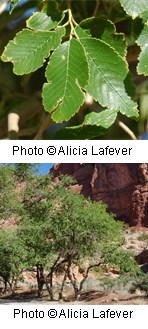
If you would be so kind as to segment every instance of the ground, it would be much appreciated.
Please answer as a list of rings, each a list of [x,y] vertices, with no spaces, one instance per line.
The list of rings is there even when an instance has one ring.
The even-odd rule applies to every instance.
[[[65,300],[60,301],[56,300],[53,302],[50,301],[48,296],[46,290],[44,290],[43,297],[42,299],[37,298],[36,279],[36,273],[30,272],[26,272],[24,275],[24,281],[22,282],[20,281],[16,290],[16,292],[12,297],[9,293],[6,295],[0,294],[0,304],[28,303],[36,304],[40,303],[45,304],[62,304],[60,303],[75,305],[141,305],[148,305],[148,294],[138,289],[134,290],[132,294],[130,291],[130,282],[127,282],[126,286],[119,286],[118,283],[116,284],[119,275],[114,269],[110,269],[105,271],[105,277],[108,279],[113,279],[115,283],[115,287],[104,289],[104,285],[101,285],[98,279],[98,273],[91,272],[86,285],[85,284],[85,289],[79,301],[75,301],[73,297],[73,292],[69,285],[68,281],[65,288],[64,295]],[[148,240],[148,229],[138,230],[133,228],[131,229],[125,229],[125,240],[124,249],[133,251],[135,255],[140,254],[143,250],[147,250]],[[61,279],[58,277],[56,283],[58,288]]]
[[[69,300],[71,301],[54,301],[52,302],[48,300],[48,296],[46,295],[42,300],[38,298],[37,297],[35,292],[31,292],[27,291],[25,292],[21,292],[12,297],[13,296],[6,296],[0,299],[0,304],[14,304],[18,303],[35,304],[44,304],[57,305],[62,304],[67,305],[65,304],[76,305],[148,305],[148,296],[140,291],[137,290],[134,294],[129,294],[129,293],[125,295],[119,293],[115,293],[111,292],[107,293],[95,291],[91,291],[83,293],[82,295],[82,299],[79,301]]]

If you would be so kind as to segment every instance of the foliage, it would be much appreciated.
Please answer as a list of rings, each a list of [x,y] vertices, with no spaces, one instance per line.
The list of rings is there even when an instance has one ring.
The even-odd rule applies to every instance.
[[[35,172],[36,174],[39,168],[40,167],[36,164],[22,163],[21,164],[17,163],[15,164],[14,165],[14,176],[15,174],[19,182],[26,180],[24,179],[29,179],[35,175]]]
[[[1,229],[0,232],[0,275],[2,278],[4,282],[5,286],[5,292],[7,289],[7,284],[9,284],[12,292],[14,288],[15,290],[16,283],[20,275],[25,268],[27,268],[26,257],[26,251],[22,242],[18,237],[16,233],[16,232],[9,228],[5,229]]]
[[[136,282],[134,282],[132,288],[131,287],[131,292],[133,292],[137,289],[139,289],[145,291],[147,294],[148,292],[148,273],[146,273],[145,276],[141,277],[136,280]]]
[[[22,209],[19,196],[16,190],[16,184],[14,175],[14,171],[13,167],[0,165],[0,218],[4,220],[8,220],[9,218],[14,216],[18,217],[21,213],[21,209]]]
[[[117,249],[112,246],[108,249],[107,247],[107,250],[105,245],[105,252],[104,256],[105,262],[112,266],[112,265],[116,265],[119,270],[121,275],[125,275],[132,278],[137,277],[138,273],[140,276],[141,272],[137,263],[134,259],[132,255],[133,254],[127,253],[127,251],[122,250],[121,247]]]
[[[77,266],[86,259],[89,259],[89,264],[86,268],[85,280],[87,277],[89,270],[99,262],[102,254],[102,250],[104,245],[108,246],[113,245],[117,246],[123,242],[123,224],[115,221],[112,215],[106,212],[106,205],[99,203],[92,203],[90,199],[86,199],[81,195],[79,195],[66,188],[70,178],[66,177],[57,183],[53,183],[49,175],[32,179],[27,185],[24,193],[24,197],[23,201],[25,212],[18,228],[18,233],[28,251],[28,262],[30,262],[30,266],[42,265],[42,276],[50,294],[50,297],[53,298],[53,277],[59,270],[63,263],[63,282],[61,287],[60,298],[61,296],[67,276],[71,281],[74,287],[76,298],[82,289],[84,281],[83,279],[79,289],[78,284],[73,274],[73,266]],[[95,263],[91,259],[98,253],[98,258]],[[48,270],[48,276],[45,275],[44,269]]]
[[[29,180],[27,180],[27,184],[23,192],[23,204],[24,210],[23,217],[18,228],[18,233],[21,239],[26,247],[28,251],[28,261],[30,262],[30,266],[34,266],[38,263],[45,265],[47,261],[46,256],[50,258],[50,240],[45,238],[49,235],[48,234],[50,229],[50,215],[53,208],[53,198],[52,191],[55,191],[51,187],[52,183],[51,182],[49,174],[48,177],[44,176],[33,177]]]
[[[41,1],[37,0],[33,2],[28,0],[23,4],[19,1],[11,1],[11,14],[3,12],[1,27],[2,31],[7,31],[7,36],[2,39],[1,58],[4,63],[1,62],[1,77],[10,76],[9,84],[2,85],[1,104],[1,119],[4,123],[7,114],[13,112],[17,114],[17,119],[10,119],[9,138],[15,138],[11,133],[11,120],[17,120],[21,117],[20,124],[16,123],[16,138],[27,137],[38,139],[45,138],[73,139],[98,138],[103,134],[112,138],[122,138],[121,132],[118,126],[121,120],[125,122],[124,128],[130,135],[132,139],[134,135],[126,128],[128,124],[137,136],[144,131],[148,115],[147,109],[143,119],[143,105],[137,101],[145,96],[148,87],[146,77],[148,72],[147,55],[148,15],[147,0],[139,1],[114,0],[97,0],[93,1],[83,0],[61,0]],[[33,12],[26,21],[26,14],[28,9]],[[13,74],[10,66],[7,62],[13,63]],[[112,126],[117,128],[109,131],[111,135],[107,131]],[[18,17],[18,24],[13,21]],[[4,128],[3,135],[7,134]],[[134,83],[137,88],[134,90]],[[14,23],[14,28],[10,27]],[[40,97],[42,93],[42,102]]]

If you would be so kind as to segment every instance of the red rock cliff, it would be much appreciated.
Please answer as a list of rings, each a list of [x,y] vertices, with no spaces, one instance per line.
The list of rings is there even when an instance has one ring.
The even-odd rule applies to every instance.
[[[143,226],[148,227],[148,164],[55,164],[51,171],[54,179],[59,179],[60,174],[65,174],[73,176],[77,182],[72,187],[76,192],[85,194],[83,196],[90,196],[94,200],[98,201],[100,200],[107,204],[110,211],[114,212],[117,216],[119,218],[129,223],[130,226]]]

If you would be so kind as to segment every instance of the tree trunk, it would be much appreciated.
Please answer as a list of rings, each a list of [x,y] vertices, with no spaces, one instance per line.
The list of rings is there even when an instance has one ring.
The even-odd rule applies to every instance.
[[[68,275],[69,269],[69,265],[68,265],[65,271],[62,283],[60,292],[59,293],[59,300],[63,298],[63,292],[66,279]]]
[[[74,290],[75,298],[77,301],[79,298],[79,290],[78,286],[77,281],[74,274],[71,269],[72,262],[70,262],[68,268],[68,275],[67,275],[69,279],[70,280]]]
[[[42,264],[37,264],[37,275],[38,291],[38,297],[41,298],[43,293],[43,287],[45,283],[45,280],[43,270],[44,272]]]

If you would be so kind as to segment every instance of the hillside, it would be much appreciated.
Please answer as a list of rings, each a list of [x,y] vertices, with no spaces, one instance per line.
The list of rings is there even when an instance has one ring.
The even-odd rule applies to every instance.
[[[55,180],[58,180],[61,174],[68,175],[72,175],[77,182],[70,187],[85,196],[90,197],[92,200],[101,201],[107,204],[110,211],[116,214],[118,219],[122,219],[131,226],[144,227],[148,227],[148,164],[55,164],[51,171],[52,174]]]

